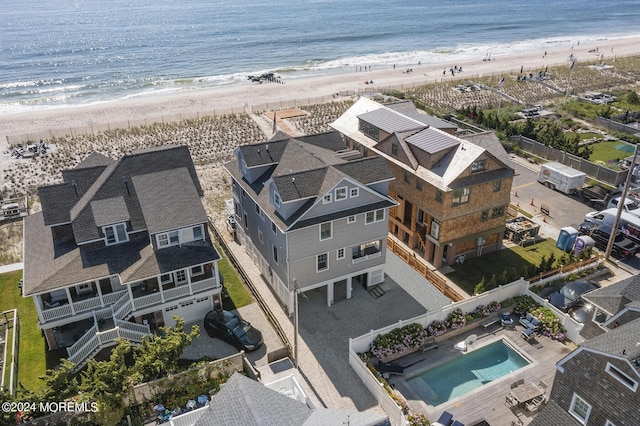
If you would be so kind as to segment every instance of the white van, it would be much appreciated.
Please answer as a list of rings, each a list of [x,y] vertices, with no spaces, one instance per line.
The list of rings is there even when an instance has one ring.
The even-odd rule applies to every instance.
[[[619,229],[630,239],[637,243],[640,243],[640,217],[624,211],[621,214],[619,224]],[[612,208],[598,212],[587,213],[585,217],[585,222],[593,222],[599,225],[607,225],[612,226],[615,220],[617,213],[617,208]]]
[[[625,200],[623,208],[623,212],[631,212],[636,216],[640,215],[640,206],[633,200],[629,198],[625,198]],[[621,197],[613,197],[607,205],[607,209],[613,208],[617,208],[619,204]]]

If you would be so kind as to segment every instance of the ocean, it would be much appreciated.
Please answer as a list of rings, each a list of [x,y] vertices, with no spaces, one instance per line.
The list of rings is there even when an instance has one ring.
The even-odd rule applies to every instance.
[[[429,0],[232,0],[0,0],[0,114],[4,114],[103,102],[157,93],[181,91],[225,85],[252,84],[247,76],[273,72],[284,81],[309,75],[345,72],[361,67],[379,68],[424,63],[452,63],[465,59],[577,44],[581,41],[602,40],[637,35],[640,22],[640,2],[636,0],[491,0],[451,0],[444,2]]]

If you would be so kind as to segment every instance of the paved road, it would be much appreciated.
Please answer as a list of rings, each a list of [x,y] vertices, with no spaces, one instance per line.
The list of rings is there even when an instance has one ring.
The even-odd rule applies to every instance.
[[[534,221],[542,225],[541,232],[547,236],[557,240],[560,229],[564,227],[571,226],[577,229],[578,225],[584,221],[584,215],[594,209],[590,206],[584,203],[576,196],[568,196],[558,191],[552,190],[537,182],[540,166],[532,164],[521,158],[512,156],[516,169],[516,175],[512,186],[511,203],[519,204],[520,208],[534,216]],[[615,260],[619,266],[632,274],[640,274],[640,256],[638,255],[625,259]],[[550,216],[543,215],[540,210],[542,203],[550,208]],[[546,223],[542,222],[545,217]]]

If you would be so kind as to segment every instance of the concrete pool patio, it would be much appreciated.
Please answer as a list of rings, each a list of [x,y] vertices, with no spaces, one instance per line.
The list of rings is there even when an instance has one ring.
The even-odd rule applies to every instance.
[[[444,410],[453,414],[455,419],[466,425],[475,425],[484,421],[491,425],[510,425],[512,421],[527,425],[535,415],[527,412],[524,408],[509,408],[504,402],[511,389],[511,383],[521,379],[526,383],[538,383],[542,380],[551,388],[556,372],[555,363],[571,352],[574,347],[572,343],[561,343],[544,336],[538,336],[526,342],[521,336],[524,327],[518,325],[514,328],[502,328],[499,322],[485,331],[480,327],[456,336],[449,340],[440,340],[438,348],[424,352],[418,351],[398,359],[392,363],[404,367],[404,375],[390,375],[388,381],[391,386],[401,393],[414,413],[422,413],[432,420],[437,419]],[[522,354],[531,361],[529,365],[456,398],[450,400],[435,407],[427,404],[407,385],[406,379],[416,376],[428,369],[464,355],[465,353],[453,348],[455,344],[474,334],[479,337],[468,349],[467,353],[500,339],[504,338]],[[515,321],[517,316],[512,314]]]

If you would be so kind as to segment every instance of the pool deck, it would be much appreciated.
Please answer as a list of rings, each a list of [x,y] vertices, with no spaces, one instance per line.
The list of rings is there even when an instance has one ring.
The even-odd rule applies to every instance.
[[[573,350],[572,346],[552,340],[544,336],[538,336],[526,342],[521,336],[523,327],[518,324],[515,328],[503,328],[498,323],[484,331],[482,326],[450,339],[439,342],[439,347],[423,353],[419,351],[396,360],[393,364],[404,366],[404,375],[391,375],[388,380],[391,385],[404,396],[413,411],[424,413],[429,419],[436,420],[444,410],[453,414],[454,418],[466,425],[472,425],[484,420],[491,425],[510,425],[512,421],[527,425],[535,415],[527,412],[521,408],[510,408],[506,406],[505,399],[510,390],[510,384],[519,379],[524,379],[525,383],[532,382],[537,384],[543,379],[551,389],[556,372],[555,363]],[[413,377],[430,368],[465,354],[454,348],[455,344],[462,341],[471,334],[479,336],[476,342],[469,346],[468,352],[503,338],[507,339],[531,364],[475,390],[441,404],[436,407],[427,404],[414,393],[405,380]]]

